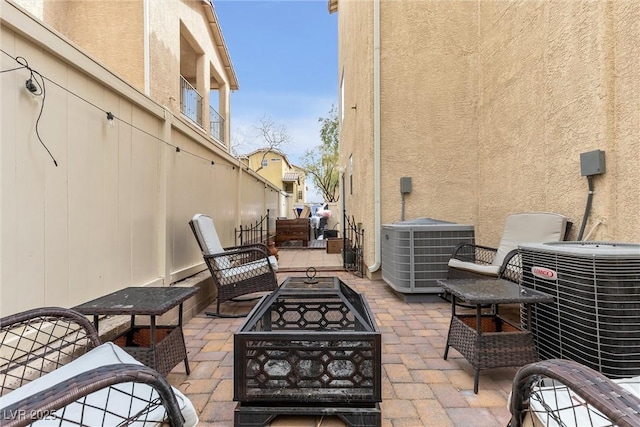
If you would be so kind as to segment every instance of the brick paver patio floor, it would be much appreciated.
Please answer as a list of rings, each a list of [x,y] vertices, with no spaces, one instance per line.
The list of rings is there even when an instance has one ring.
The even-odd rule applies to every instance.
[[[349,272],[320,272],[322,276],[336,275],[355,290],[365,295],[382,333],[383,387],[382,426],[405,427],[433,426],[484,427],[505,426],[510,418],[506,403],[516,368],[505,368],[481,371],[479,393],[473,394],[473,369],[457,351],[450,349],[448,361],[442,359],[450,318],[450,306],[447,302],[419,303],[406,303],[394,293],[385,282],[358,278]],[[188,321],[184,328],[192,374],[186,376],[183,364],[179,364],[168,376],[169,382],[185,393],[192,401],[199,413],[202,426],[232,426],[235,403],[233,399],[233,335],[245,319],[212,318],[201,313]],[[331,417],[311,417],[278,417],[270,425],[275,427],[290,426],[345,426],[341,420]],[[255,302],[247,303],[226,303],[223,310],[248,311]],[[301,273],[278,273],[279,284],[289,275],[305,275]]]

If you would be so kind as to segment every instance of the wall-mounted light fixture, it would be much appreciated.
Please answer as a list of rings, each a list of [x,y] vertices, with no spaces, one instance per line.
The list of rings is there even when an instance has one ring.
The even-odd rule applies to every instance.
[[[108,112],[106,113],[107,121],[107,126],[108,128],[112,128],[115,127],[115,119],[114,115],[110,112]]]
[[[31,93],[37,96],[38,88],[33,81],[33,79],[32,78],[28,78],[30,79],[26,80],[25,86],[27,90]]]

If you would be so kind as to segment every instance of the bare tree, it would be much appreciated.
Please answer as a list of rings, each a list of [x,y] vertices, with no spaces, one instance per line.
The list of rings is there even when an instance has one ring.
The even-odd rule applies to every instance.
[[[265,115],[260,120],[260,124],[256,128],[258,132],[258,137],[261,138],[265,145],[262,159],[256,172],[260,171],[263,167],[262,165],[264,160],[269,152],[275,150],[281,151],[281,147],[291,142],[291,138],[284,124],[277,123],[271,118]]]
[[[245,141],[244,137],[238,136],[240,134],[237,132],[233,132],[231,138],[230,150],[232,155],[237,158],[240,154],[242,147],[246,145],[246,141]]]

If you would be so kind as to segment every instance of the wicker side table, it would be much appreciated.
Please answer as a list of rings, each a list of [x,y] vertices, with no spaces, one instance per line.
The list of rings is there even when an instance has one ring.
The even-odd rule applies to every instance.
[[[452,316],[444,356],[447,360],[449,346],[453,347],[461,353],[474,368],[474,393],[478,393],[479,369],[520,366],[539,361],[532,334],[529,329],[530,317],[524,330],[502,318],[498,312],[500,304],[520,303],[527,305],[527,314],[531,314],[531,304],[554,301],[551,296],[537,291],[522,288],[516,284],[502,279],[461,279],[459,280],[438,280],[439,284],[452,295]],[[456,313],[457,299],[476,306],[476,315]],[[493,306],[493,312],[486,314],[482,314],[482,308],[488,305]]]
[[[115,343],[121,347],[139,361],[166,376],[179,362],[184,361],[186,373],[190,373],[184,337],[182,330],[183,316],[182,310],[183,302],[198,292],[198,288],[188,287],[129,287],[77,306],[72,309],[86,315],[92,315],[94,319],[94,327],[98,330],[99,315],[127,315],[131,317],[129,329],[114,339]],[[179,305],[178,325],[156,325],[156,317],[165,313]],[[141,315],[150,315],[149,325],[136,325],[135,318]]]

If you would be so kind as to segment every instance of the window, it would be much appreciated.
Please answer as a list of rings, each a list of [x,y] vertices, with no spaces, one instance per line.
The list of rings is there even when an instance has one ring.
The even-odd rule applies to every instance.
[[[303,199],[303,194],[302,190],[298,190],[297,201],[302,201]]]
[[[262,167],[264,168],[268,166],[268,161],[267,159],[263,159],[262,162]]]

